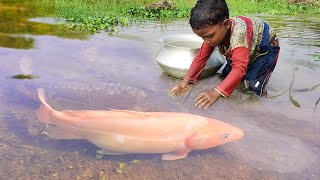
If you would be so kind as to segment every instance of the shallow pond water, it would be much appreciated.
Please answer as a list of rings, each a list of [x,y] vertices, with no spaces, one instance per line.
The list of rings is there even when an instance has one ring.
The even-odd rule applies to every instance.
[[[243,93],[239,87],[229,99],[221,99],[208,110],[197,109],[193,103],[198,93],[213,87],[222,80],[218,74],[200,81],[198,85],[194,86],[189,94],[181,97],[172,97],[168,92],[179,81],[165,76],[155,60],[155,55],[162,46],[158,41],[162,36],[177,33],[192,33],[186,20],[165,23],[151,22],[129,27],[112,36],[102,33],[90,35],[62,31],[49,20],[25,15],[29,18],[13,19],[1,18],[0,46],[0,59],[2,63],[0,71],[0,179],[155,179],[320,179],[320,107],[316,107],[320,96],[320,45],[320,17],[264,16],[260,16],[276,28],[280,39],[281,51],[276,68],[268,84],[269,98],[260,98]],[[194,151],[184,159],[176,161],[162,161],[159,154],[134,154],[97,158],[95,153],[97,147],[88,142],[80,140],[54,140],[41,133],[44,126],[34,117],[34,112],[39,106],[35,90],[39,87],[43,87],[48,95],[48,102],[56,109],[103,109],[112,108],[145,111],[168,111],[189,112],[218,119],[241,128],[245,134],[244,138],[236,143],[230,143],[204,151]],[[5,14],[0,11],[1,17]]]

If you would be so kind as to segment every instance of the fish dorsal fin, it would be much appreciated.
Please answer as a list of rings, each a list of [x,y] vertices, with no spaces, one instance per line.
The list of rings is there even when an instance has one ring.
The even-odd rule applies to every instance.
[[[108,118],[112,117],[117,118],[126,118],[141,119],[145,119],[149,117],[150,115],[150,113],[146,112],[142,112],[126,110],[110,109],[106,110],[78,110],[80,111],[74,110],[66,110],[62,111],[63,113],[67,115],[76,117],[81,119],[94,118]]]
[[[70,116],[78,117],[79,116],[79,112],[75,110],[64,110],[63,113]]]
[[[141,119],[139,118],[143,119],[148,118],[150,115],[151,114],[147,112],[143,112],[128,110],[124,110],[114,109],[110,109],[110,111],[119,112],[127,114],[131,116],[136,116],[134,117]]]

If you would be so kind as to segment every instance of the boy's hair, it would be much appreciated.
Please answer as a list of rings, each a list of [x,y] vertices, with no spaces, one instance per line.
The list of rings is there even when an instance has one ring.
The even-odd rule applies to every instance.
[[[219,23],[221,21],[227,18],[229,18],[229,12],[227,4],[225,0],[198,0],[195,6],[191,9],[191,13],[189,22],[191,26],[192,29],[194,29],[198,30],[206,27],[210,25],[215,25]]]

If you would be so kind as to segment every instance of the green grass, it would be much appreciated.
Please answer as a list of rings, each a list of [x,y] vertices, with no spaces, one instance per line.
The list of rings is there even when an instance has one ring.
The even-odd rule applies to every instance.
[[[137,0],[128,2],[124,0],[57,0],[53,3],[55,3],[56,15],[63,18],[68,22],[67,27],[71,29],[79,29],[84,31],[88,31],[95,32],[101,30],[111,33],[115,31],[115,26],[125,26],[129,24],[133,19],[157,19],[180,18],[184,18],[189,16],[190,7],[192,7],[194,1],[188,0],[179,0],[175,1],[176,6],[177,8],[173,10],[163,10],[159,11],[154,9],[146,9],[145,5],[156,2],[155,0]]]
[[[288,15],[309,14],[320,14],[320,6],[316,5],[317,1],[316,0],[314,4],[303,5],[305,4],[288,4],[286,0],[251,0],[253,1],[247,0],[228,0],[228,3],[231,16],[241,15],[252,14],[259,14],[259,13],[275,15]]]
[[[129,13],[135,14],[139,14],[138,11],[145,11],[144,6],[151,3],[158,2],[155,0],[132,0],[128,2],[127,0],[55,0],[56,14],[68,18],[73,18],[79,16],[90,17],[88,16],[94,17],[98,17],[110,15],[132,15]],[[175,3],[179,10],[185,10],[183,9],[189,10],[193,6],[194,2],[190,0],[176,0]],[[143,14],[143,12],[140,13]]]
[[[56,16],[66,19],[68,23],[66,27],[73,29],[77,29],[94,32],[102,30],[113,33],[116,26],[125,26],[134,20],[139,19],[147,19],[151,20],[154,19],[165,20],[179,18],[189,18],[190,10],[194,5],[196,0],[178,0],[172,1],[176,4],[176,9],[165,10],[147,9],[145,5],[159,1],[157,0],[91,0],[43,0],[40,2],[54,3],[55,11]],[[265,13],[263,14],[284,15],[311,14],[320,14],[320,6],[310,4],[308,5],[289,4],[284,0],[227,0],[231,16],[252,14]],[[314,2],[318,2],[317,0],[313,0]]]

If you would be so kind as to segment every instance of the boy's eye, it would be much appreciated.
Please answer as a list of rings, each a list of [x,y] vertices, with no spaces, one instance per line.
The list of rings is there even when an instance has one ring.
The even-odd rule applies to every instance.
[[[214,34],[210,34],[203,37],[204,38],[211,38],[215,35]]]

